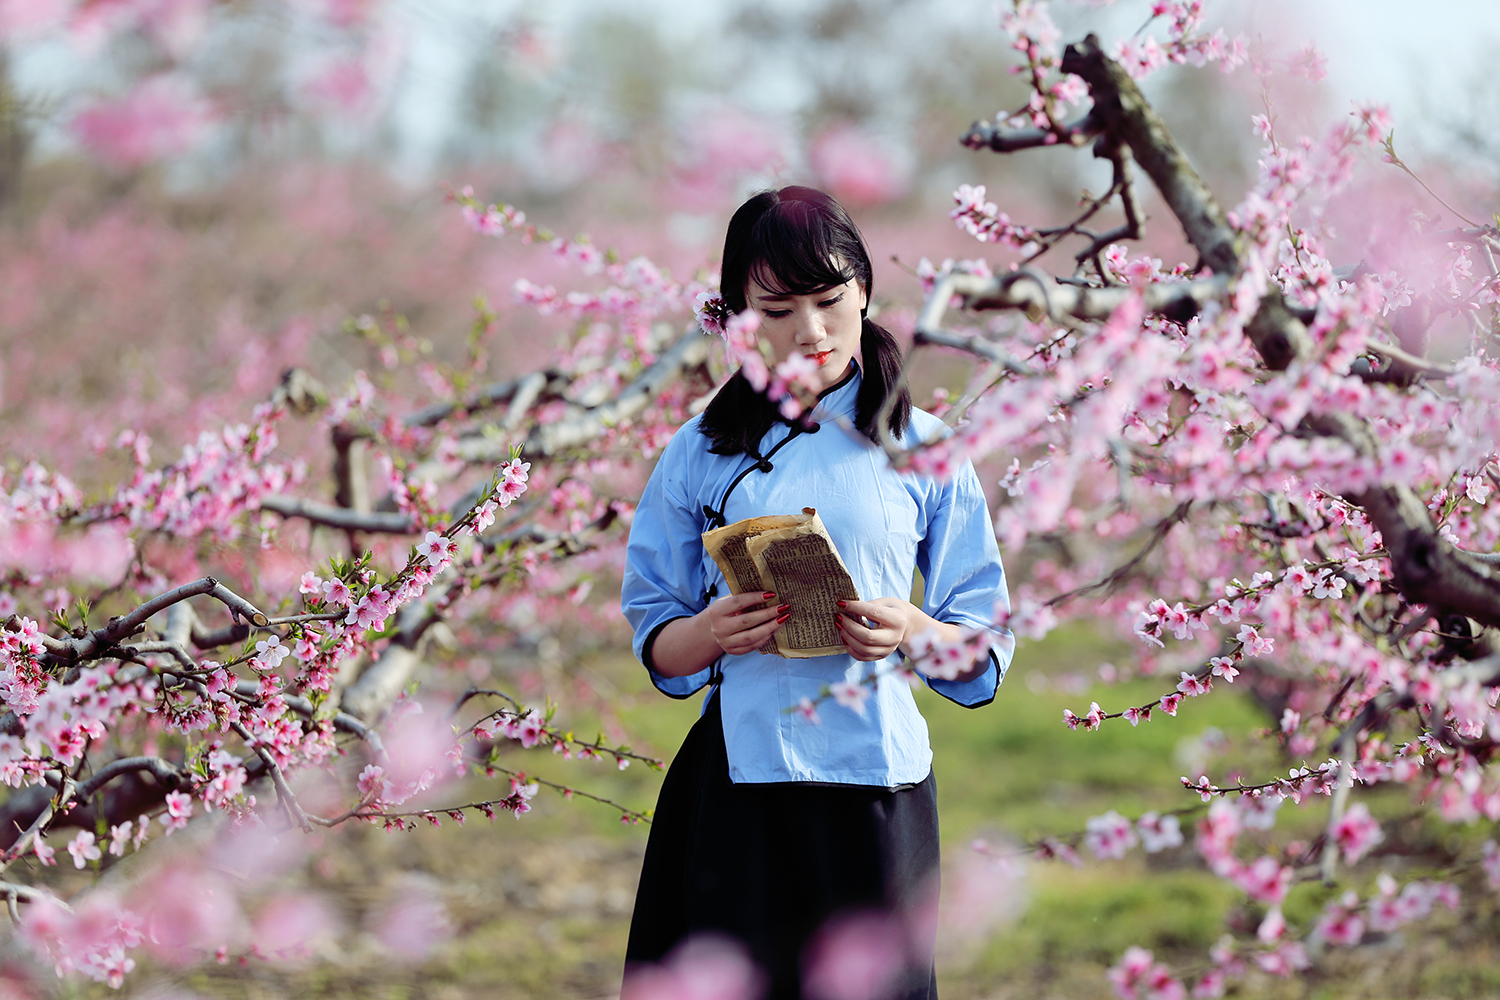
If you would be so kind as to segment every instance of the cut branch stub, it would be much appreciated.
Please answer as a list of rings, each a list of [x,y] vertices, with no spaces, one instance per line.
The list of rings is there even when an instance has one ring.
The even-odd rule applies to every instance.
[[[1274,371],[1285,371],[1294,361],[1311,353],[1313,344],[1304,323],[1289,310],[1280,292],[1272,290],[1263,297],[1256,312],[1245,328],[1246,335],[1252,342],[1267,368]]]
[[[1205,184],[1178,147],[1168,129],[1122,66],[1104,54],[1096,36],[1090,33],[1083,42],[1069,45],[1061,63],[1061,71],[1078,75],[1088,84],[1095,104],[1090,116],[1132,151],[1138,164],[1151,178],[1182,225],[1187,238],[1199,250],[1201,262],[1219,275],[1237,276],[1241,268],[1237,238],[1224,213]]]

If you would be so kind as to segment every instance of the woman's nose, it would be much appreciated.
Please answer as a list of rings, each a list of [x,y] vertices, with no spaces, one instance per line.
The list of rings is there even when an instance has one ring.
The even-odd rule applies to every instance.
[[[796,333],[797,343],[801,345],[815,345],[821,342],[823,338],[823,332],[821,320],[815,312],[798,313]]]

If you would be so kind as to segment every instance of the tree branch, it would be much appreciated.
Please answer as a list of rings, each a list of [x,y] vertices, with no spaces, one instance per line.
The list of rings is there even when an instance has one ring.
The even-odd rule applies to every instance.
[[[1096,36],[1090,33],[1083,42],[1067,46],[1061,64],[1061,71],[1078,75],[1088,84],[1095,104],[1089,117],[1098,120],[1100,127],[1129,147],[1135,159],[1151,179],[1182,226],[1188,239],[1200,251],[1201,263],[1213,269],[1214,274],[1236,277],[1242,269],[1237,237],[1208,188],[1180,150],[1162,119],[1157,115],[1123,67],[1105,55]]]
[[[1208,302],[1222,299],[1227,293],[1230,281],[1222,276],[1179,282],[1154,283],[1140,289],[1123,286],[1101,288],[1062,284],[1033,272],[1016,272],[988,277],[953,273],[940,280],[926,301],[915,326],[916,337],[939,343],[942,319],[953,296],[962,297],[965,307],[976,310],[1020,310],[1036,316],[1066,316],[1085,321],[1106,321],[1121,304],[1135,296],[1142,297],[1146,311],[1182,323],[1197,315]]]
[[[117,759],[100,768],[91,776],[77,785],[76,798],[81,801],[88,800],[107,783],[122,775],[129,773],[148,773],[164,784],[168,790],[179,787],[186,779],[184,772],[171,762],[157,756],[139,756]]]
[[[1102,125],[1092,111],[1075,120],[1062,125],[1061,135],[1052,129],[1034,128],[1012,129],[985,121],[976,121],[959,141],[962,145],[975,150],[986,149],[1004,153],[1059,144],[1081,145],[1102,131]]]
[[[414,534],[420,529],[415,520],[407,514],[391,511],[365,511],[304,499],[280,495],[267,495],[260,500],[260,509],[270,511],[286,518],[303,518],[313,523],[344,530],[394,534]]]

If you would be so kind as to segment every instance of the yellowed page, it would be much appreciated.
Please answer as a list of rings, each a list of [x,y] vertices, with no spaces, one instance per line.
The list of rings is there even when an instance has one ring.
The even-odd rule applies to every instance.
[[[766,531],[790,527],[809,521],[814,515],[808,507],[801,515],[771,515],[746,519],[703,533],[702,538],[706,550],[723,574],[732,594],[774,590],[774,585],[765,580],[746,549],[748,539]],[[768,641],[757,651],[767,654],[780,654],[774,639]]]
[[[746,538],[746,548],[763,581],[770,581],[781,602],[791,604],[790,619],[773,637],[781,655],[798,659],[847,653],[834,621],[839,613],[837,601],[860,600],[856,588],[822,522],[811,508],[806,509],[810,516],[799,523],[769,530]]]

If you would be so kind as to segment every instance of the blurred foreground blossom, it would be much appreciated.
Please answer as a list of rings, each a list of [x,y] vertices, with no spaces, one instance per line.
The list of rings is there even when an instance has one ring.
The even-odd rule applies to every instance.
[[[382,947],[397,961],[416,962],[423,960],[440,944],[453,935],[453,925],[445,906],[432,888],[424,883],[413,880],[404,884],[388,905],[373,916],[369,926]]]
[[[700,936],[688,940],[676,948],[662,965],[649,965],[627,969],[620,1000],[758,1000],[763,994],[763,977],[741,945],[725,938]]]

